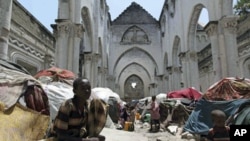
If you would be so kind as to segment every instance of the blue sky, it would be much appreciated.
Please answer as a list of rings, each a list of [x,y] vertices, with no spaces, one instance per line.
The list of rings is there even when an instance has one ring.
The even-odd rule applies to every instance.
[[[46,27],[48,28],[48,30],[52,32],[52,27],[51,29],[50,25],[55,23],[55,19],[57,19],[58,1],[59,0],[18,0],[30,13]],[[160,13],[162,9],[163,4],[165,0],[106,0],[110,10],[109,11],[111,15],[111,19],[113,20],[114,19],[130,5],[133,1],[139,4],[140,5],[154,17],[154,18],[159,19]],[[206,24],[208,21],[207,15],[208,15],[206,11],[201,12],[200,20],[201,24]],[[235,4],[236,0],[234,0]]]

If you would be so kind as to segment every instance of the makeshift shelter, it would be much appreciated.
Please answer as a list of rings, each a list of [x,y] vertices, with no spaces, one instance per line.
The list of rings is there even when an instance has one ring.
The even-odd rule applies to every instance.
[[[42,88],[40,83],[35,78],[19,69],[14,67],[17,66],[12,63],[8,64],[8,62],[3,62],[6,64],[0,66],[0,126],[1,124],[0,131],[0,140],[9,141],[32,140],[40,140],[45,136],[46,132],[49,122],[49,116],[50,112],[49,109],[48,98],[46,94]],[[4,67],[8,65],[13,67]]]
[[[244,78],[226,77],[228,78],[224,78],[210,86],[199,101],[196,104],[196,106],[189,117],[185,125],[184,130],[193,133],[206,135],[208,133],[208,129],[212,127],[212,123],[210,114],[212,110],[217,109],[224,111],[226,113],[227,117],[235,117],[235,113],[239,112],[239,108],[241,105],[245,105],[249,104],[250,100],[249,98],[250,94],[250,80],[246,78]],[[248,108],[244,108],[245,113],[248,113],[250,111]],[[243,122],[243,119],[242,121],[238,120],[238,122]],[[247,116],[249,114],[243,114]]]
[[[224,78],[210,86],[207,91],[207,92],[204,93],[203,97],[208,100],[229,100],[243,98],[250,98],[250,79],[244,78],[226,77],[228,78]]]
[[[239,107],[235,113],[234,111],[234,114],[230,116],[228,120],[227,125],[232,125],[230,124],[237,125],[250,125],[250,100],[246,102],[245,102],[239,106]]]
[[[190,100],[198,100],[202,97],[202,93],[197,90],[193,87],[189,87],[191,88],[179,89],[181,90],[172,91],[168,93],[167,94],[167,98],[186,98]]]
[[[212,110],[217,109],[224,111],[228,117],[234,114],[241,104],[245,103],[250,101],[249,99],[238,99],[226,101],[212,101],[201,98],[197,103],[196,107],[192,112],[189,117],[183,129],[185,131],[187,131],[194,134],[198,134],[207,135],[207,134],[209,130],[212,126],[211,113]]]

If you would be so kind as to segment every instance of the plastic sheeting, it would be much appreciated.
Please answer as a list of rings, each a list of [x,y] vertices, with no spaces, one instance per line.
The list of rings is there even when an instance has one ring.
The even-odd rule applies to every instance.
[[[61,82],[52,82],[48,84],[42,84],[42,86],[44,90],[47,94],[49,100],[50,112],[50,116],[51,122],[54,119],[57,113],[62,102],[63,102],[68,99],[72,98],[74,95],[73,91],[73,87],[65,83]]]
[[[107,103],[108,103],[109,98],[112,97],[117,98],[115,99],[119,102],[117,103],[122,103],[122,100],[121,100],[119,95],[111,90],[111,89],[103,87],[94,87],[96,88],[92,88],[92,90],[91,94],[90,99],[97,98],[99,98],[103,100]]]
[[[209,129],[212,128],[212,124],[211,115],[210,115],[212,110],[217,109],[224,111],[228,117],[234,114],[235,112],[241,104],[246,102],[250,100],[248,99],[239,99],[227,101],[209,101],[202,98],[197,103],[196,107],[192,112],[187,121],[183,129],[188,132],[193,133],[207,135]]]

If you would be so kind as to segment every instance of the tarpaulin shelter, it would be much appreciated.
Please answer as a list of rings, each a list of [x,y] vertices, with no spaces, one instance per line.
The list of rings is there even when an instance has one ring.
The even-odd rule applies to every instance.
[[[49,121],[49,116],[50,112],[49,109],[48,98],[46,94],[42,88],[40,83],[32,76],[14,67],[16,66],[11,63],[10,65],[13,67],[5,67],[8,62],[5,62],[5,65],[0,65],[0,126],[0,140],[9,141],[32,140],[38,140],[43,138],[46,133]]]
[[[47,95],[42,88],[41,83],[35,79],[35,78],[30,75],[26,74],[25,73],[10,69],[0,66],[0,101],[4,106],[4,110],[7,110],[18,102],[23,103],[23,105],[38,112],[40,112],[44,114],[49,115],[49,108],[48,99]]]
[[[172,91],[168,93],[167,94],[167,98],[186,98],[190,100],[198,100],[202,97],[202,93],[197,90],[193,87],[189,87],[191,88],[186,88],[174,91]]]
[[[249,98],[250,96],[250,79],[244,78],[226,77],[228,78],[224,78],[210,86],[206,92],[204,93],[203,97],[208,100],[229,100],[243,98]]]
[[[207,134],[209,129],[212,127],[211,112],[212,110],[217,109],[224,111],[226,113],[227,117],[231,117],[234,113],[235,114],[239,107],[245,103],[249,103],[250,101],[249,97],[250,91],[250,80],[245,78],[226,77],[228,78],[224,78],[210,86],[203,96],[196,104],[196,106],[189,117],[185,125],[184,130],[192,133],[201,134]]]
[[[229,117],[235,113],[236,111],[240,106],[242,104],[250,101],[249,99],[237,99],[226,101],[215,101],[207,100],[203,98],[202,98],[197,102],[196,107],[189,116],[188,120],[187,120],[185,125],[183,129],[185,131],[187,131],[191,133],[198,134],[207,135],[208,132],[211,127],[212,129],[211,111],[215,109],[218,109],[224,111],[227,117]]]

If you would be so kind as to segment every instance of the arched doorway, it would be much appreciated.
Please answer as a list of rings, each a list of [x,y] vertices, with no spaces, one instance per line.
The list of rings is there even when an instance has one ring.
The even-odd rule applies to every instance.
[[[129,76],[125,82],[124,89],[124,93],[125,95],[124,100],[128,102],[134,99],[139,99],[143,98],[144,94],[144,84],[141,78],[136,75],[131,75],[130,78]]]

